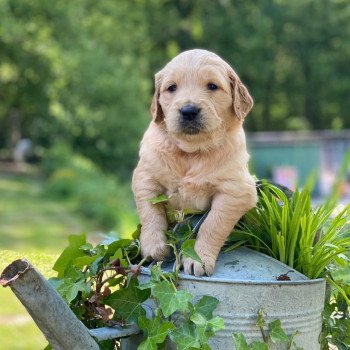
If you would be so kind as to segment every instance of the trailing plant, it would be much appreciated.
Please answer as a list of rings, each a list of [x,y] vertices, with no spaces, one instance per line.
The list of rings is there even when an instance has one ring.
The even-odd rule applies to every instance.
[[[282,329],[280,320],[275,320],[271,322],[267,323],[264,317],[264,310],[260,309],[257,316],[256,325],[260,329],[262,337],[262,341],[255,341],[248,345],[247,341],[243,333],[233,333],[233,337],[235,344],[237,350],[267,350],[270,348],[270,344],[277,344],[286,343],[287,347],[287,350],[303,350],[305,349],[296,346],[294,339],[298,332],[293,333],[289,338],[283,329]],[[266,331],[268,328],[268,332]]]
[[[168,206],[168,196],[162,195],[149,201],[154,204],[162,203],[166,206],[170,229],[167,233],[167,242],[173,248],[175,264],[173,272],[164,272],[161,268],[161,262],[150,266],[150,277],[146,283],[140,283],[138,277],[145,262],[140,256],[139,236],[140,226],[135,232],[132,239],[107,239],[94,247],[87,242],[84,235],[70,237],[68,246],[58,259],[54,266],[58,276],[51,281],[79,319],[90,329],[106,325],[125,325],[135,322],[143,332],[144,338],[139,346],[140,350],[164,348],[168,342],[173,342],[179,350],[196,349],[210,349],[208,341],[216,332],[224,327],[223,320],[218,317],[213,317],[212,313],[218,304],[218,300],[209,296],[204,296],[195,304],[190,293],[177,289],[181,257],[185,256],[200,261],[194,249],[195,235],[206,213],[195,213],[187,210],[177,211]],[[291,195],[270,184],[264,183],[259,186],[259,200],[256,208],[252,210],[238,223],[226,246],[226,252],[243,244],[269,255],[291,266],[311,278],[325,277],[334,290],[332,296],[327,299],[324,313],[323,331],[320,338],[323,350],[328,350],[328,343],[337,345],[340,350],[349,349],[349,320],[350,290],[348,282],[340,281],[334,273],[336,267],[343,266],[347,263],[350,244],[348,221],[350,209],[348,205],[339,213],[332,217],[334,207],[330,201],[316,209],[311,206],[311,187],[309,186]],[[255,342],[248,346],[243,334],[233,334],[237,350],[268,349],[268,343],[283,341],[288,342],[290,350],[297,349],[293,338],[288,338],[282,330],[280,321],[276,320],[267,324],[259,312],[257,324],[262,332],[263,342]],[[110,340],[101,344],[102,349],[118,349],[118,342]],[[154,316],[146,315],[145,301],[154,303]],[[286,273],[285,279],[289,279]]]
[[[334,284],[336,287],[333,293],[326,299],[325,306],[323,313],[323,318],[322,331],[320,337],[321,350],[329,350],[329,344],[336,346],[338,350],[348,350],[350,347],[350,310],[348,301],[350,298],[350,287],[349,283],[342,280],[337,280]]]
[[[143,332],[144,338],[138,349],[143,350],[155,350],[162,347],[168,342],[174,342],[178,350],[197,349],[210,349],[208,341],[217,331],[224,328],[223,319],[212,315],[219,301],[211,296],[203,296],[197,303],[193,302],[193,296],[188,292],[177,289],[180,258],[184,255],[199,259],[193,248],[195,242],[191,238],[191,230],[189,226],[185,226],[186,230],[184,242],[169,232],[168,243],[174,248],[175,262],[175,268],[173,272],[162,272],[161,263],[156,264],[150,268],[150,277],[147,283],[140,283],[138,276],[145,261],[140,259],[140,250],[138,238],[139,228],[134,234],[133,239],[107,239],[94,247],[86,241],[85,235],[69,236],[69,245],[63,252],[56,262],[53,268],[57,273],[57,277],[50,280],[57,290],[80,320],[89,328],[136,323]],[[118,343],[114,339],[101,343],[101,349],[118,349]],[[145,302],[151,300],[155,306],[153,317],[146,316]]]

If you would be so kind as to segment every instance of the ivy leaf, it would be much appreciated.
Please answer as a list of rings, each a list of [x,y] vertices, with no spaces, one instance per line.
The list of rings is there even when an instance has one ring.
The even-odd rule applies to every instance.
[[[159,282],[161,281],[161,277],[163,274],[161,267],[161,262],[158,262],[157,265],[153,266],[151,269],[151,281],[154,282]]]
[[[138,326],[142,329],[145,335],[145,340],[139,345],[138,350],[157,350],[157,344],[163,343],[169,332],[176,327],[170,322],[163,322],[158,316],[153,319],[149,319],[143,316],[138,318]]]
[[[196,323],[196,329],[197,337],[200,341],[202,344],[207,342],[209,338],[209,335],[207,331],[208,329],[208,322],[204,316],[198,313],[194,313],[191,317],[190,319],[195,325]]]
[[[259,328],[264,328],[266,326],[266,322],[264,318],[264,311],[263,309],[259,309],[258,314],[258,316],[256,322],[256,326],[261,327]]]
[[[130,245],[133,241],[130,239],[121,239],[117,240],[108,245],[108,246],[107,250],[105,254],[105,258],[108,258],[116,253],[117,250],[121,248],[126,248],[130,246]]]
[[[201,259],[200,258],[196,252],[194,248],[195,242],[197,240],[193,239],[185,240],[181,247],[181,251],[182,255],[188,258],[190,258],[200,263],[202,263]]]
[[[85,266],[87,266],[91,264],[97,259],[100,257],[97,255],[93,255],[95,256],[82,256],[75,258],[72,264],[74,266],[80,269],[81,269]]]
[[[208,319],[212,318],[212,313],[215,309],[219,303],[219,300],[211,296],[203,296],[194,307],[195,311],[200,313],[206,317]]]
[[[57,291],[58,287],[63,283],[64,283],[64,279],[60,279],[56,277],[52,277],[48,279],[49,284]]]
[[[271,340],[273,343],[284,342],[288,342],[289,340],[289,338],[284,331],[281,326],[281,322],[280,320],[276,320],[270,323],[269,324],[269,333]]]
[[[158,196],[153,198],[148,199],[148,201],[152,204],[156,204],[164,202],[167,202],[168,201],[170,197],[166,196],[168,195],[162,194]]]
[[[72,261],[78,257],[85,256],[85,253],[79,248],[86,243],[86,238],[85,233],[81,235],[72,235],[68,237],[69,245],[64,250],[55,263],[53,267],[54,271],[58,272],[57,278],[63,278],[66,268],[70,266]]]
[[[223,330],[225,327],[223,318],[217,316],[208,321],[208,325],[209,325],[212,331],[216,332],[220,330]]]
[[[129,284],[127,288],[122,288],[111,294],[107,297],[101,301],[101,302],[110,306],[115,310],[115,316],[119,316],[129,322],[133,321],[137,321],[139,317],[147,315],[142,305],[143,302],[149,298],[151,293],[149,289],[145,290],[140,290],[138,287],[138,280],[135,278],[131,278]]]
[[[269,350],[268,345],[266,343],[254,341],[251,345],[251,349],[254,350]]]
[[[222,318],[217,316],[209,320],[207,320],[204,316],[199,313],[196,313],[191,316],[191,321],[197,325],[206,325],[210,326],[213,330],[213,331],[217,331],[223,329],[224,329],[224,323]]]
[[[153,288],[157,285],[156,284],[160,282],[163,275],[164,274],[161,268],[161,266],[162,262],[158,262],[156,266],[155,264],[151,269],[151,276],[149,282],[139,285],[139,287],[138,288],[142,290],[144,289]]]
[[[203,345],[203,343],[199,346],[201,347],[190,347],[189,350],[212,350],[212,349],[209,345],[208,343],[204,343]]]
[[[170,282],[166,281],[161,282],[157,283],[153,290],[154,296],[159,300],[160,306],[165,317],[168,317],[176,311],[179,310],[186,310],[188,303],[192,298],[191,294],[185,291],[177,291],[174,287]]]
[[[154,288],[155,284],[156,283],[151,282],[147,282],[147,283],[142,284],[137,287],[141,290],[150,289]]]
[[[142,225],[140,224],[138,224],[136,229],[135,230],[132,234],[132,238],[135,240],[139,239],[140,238],[141,230]]]
[[[82,292],[89,293],[91,285],[86,283],[84,280],[75,281],[72,279],[63,279],[63,283],[58,286],[57,291],[65,301],[69,304],[75,299],[80,291]]]
[[[233,333],[233,338],[235,343],[236,349],[237,350],[250,350],[250,347],[249,347],[243,334],[241,333]]]
[[[109,339],[107,340],[99,341],[99,350],[109,350],[114,348],[115,341],[113,339]]]
[[[113,287],[118,285],[122,283],[122,281],[123,283],[126,277],[122,275],[120,275],[108,281],[108,283],[109,287]]]
[[[195,333],[194,325],[192,324],[193,325],[186,323],[181,326],[181,327],[177,329],[172,331],[170,334],[170,338],[175,342],[177,350],[188,350],[191,348],[200,348],[200,344],[199,341],[196,336]]]
[[[202,343],[206,343],[209,338],[213,333],[218,331],[224,329],[224,323],[222,318],[218,317],[213,318],[209,320],[206,319],[202,314],[198,313],[194,313],[190,318],[191,321],[195,324],[196,324],[197,333],[198,337],[201,342]]]
[[[124,258],[124,256],[121,248],[120,248],[116,250],[115,254],[109,257],[109,263],[113,262],[114,260],[119,259],[120,263],[121,266],[126,268],[127,266],[128,268],[128,264]]]

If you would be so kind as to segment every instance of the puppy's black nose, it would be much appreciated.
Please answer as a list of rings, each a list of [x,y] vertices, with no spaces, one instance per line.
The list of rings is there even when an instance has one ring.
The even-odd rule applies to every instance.
[[[181,116],[182,116],[184,120],[192,121],[193,120],[198,116],[200,109],[193,105],[186,105],[180,109]]]

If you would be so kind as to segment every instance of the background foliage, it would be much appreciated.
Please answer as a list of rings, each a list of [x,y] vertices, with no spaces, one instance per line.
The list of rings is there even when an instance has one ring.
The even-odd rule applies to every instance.
[[[42,253],[59,253],[68,234],[86,231],[100,242],[99,230],[115,229],[127,234],[134,225],[131,194],[126,194],[131,171],[136,162],[139,140],[150,119],[148,110],[153,89],[153,74],[175,55],[185,49],[200,47],[215,51],[233,65],[254,96],[255,106],[246,123],[248,131],[349,128],[350,48],[350,3],[345,0],[106,0],[101,1],[81,0],[0,0],[0,160],[10,158],[15,144],[21,138],[32,138],[38,155],[44,159],[41,165],[48,182],[35,172],[35,176],[3,174],[0,166],[0,248],[21,250],[23,252],[1,251],[0,271],[15,258],[25,255],[44,272],[56,258],[51,256],[41,260]],[[0,338],[5,349],[37,349],[43,346],[44,340],[23,309],[8,289],[1,289]],[[29,254],[34,248],[41,251]]]
[[[88,0],[67,1],[11,0],[0,0],[0,148],[10,149],[19,137],[30,137],[40,151],[58,143],[67,143],[75,151],[88,157],[104,169],[118,175],[122,180],[130,178],[130,172],[136,162],[138,142],[149,120],[148,110],[152,89],[152,75],[173,56],[185,49],[200,47],[215,51],[234,66],[251,91],[256,103],[246,126],[250,131],[267,130],[344,128],[350,126],[350,120],[347,116],[350,106],[350,101],[347,97],[350,86],[350,67],[348,63],[350,52],[350,3],[345,0],[262,0],[258,2],[250,0],[215,0],[211,1],[169,0],[106,0],[99,2]]]

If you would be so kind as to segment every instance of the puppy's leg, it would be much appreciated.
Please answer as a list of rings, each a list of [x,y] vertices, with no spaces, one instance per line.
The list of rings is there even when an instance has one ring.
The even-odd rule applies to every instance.
[[[157,196],[162,193],[163,193],[164,189],[141,168],[143,167],[137,167],[134,172],[132,183],[137,209],[140,219],[142,225],[141,230],[140,242],[141,246],[141,252],[144,257],[150,257],[157,260],[163,260],[169,253],[169,248],[166,244],[166,240],[164,232],[168,226],[165,210],[163,204],[153,204],[149,202],[149,199]]]
[[[253,189],[247,192],[243,191],[238,197],[228,193],[219,193],[214,196],[210,212],[200,228],[195,245],[195,250],[201,259],[202,264],[188,258],[184,259],[183,264],[185,273],[192,274],[198,276],[205,275],[211,275],[214,271],[216,260],[221,248],[224,244],[228,236],[239,219],[250,209],[257,203],[255,185]]]

